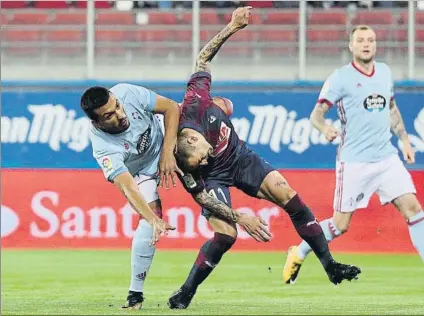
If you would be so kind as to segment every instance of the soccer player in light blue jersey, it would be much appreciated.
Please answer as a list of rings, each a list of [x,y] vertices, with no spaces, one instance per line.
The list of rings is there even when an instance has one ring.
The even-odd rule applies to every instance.
[[[132,207],[141,217],[132,242],[131,269],[131,280],[127,301],[123,308],[140,309],[143,301],[144,282],[151,265],[155,250],[155,246],[161,235],[174,228],[161,219],[162,215],[161,203],[158,194],[157,186],[165,184],[169,189],[169,177],[176,184],[174,173],[180,171],[177,166],[174,155],[179,117],[179,108],[177,103],[141,86],[121,83],[116,85],[109,90],[103,87],[92,87],[85,91],[81,99],[81,107],[85,113],[91,120],[91,139],[94,157],[100,165],[107,180],[115,184],[124,195]],[[163,117],[164,121],[165,136],[163,129]]]
[[[311,115],[311,121],[314,127],[324,134],[328,141],[332,141],[339,135],[339,131],[333,126],[326,124],[325,115],[332,107],[336,107],[342,124],[341,139],[336,162],[336,185],[334,199],[334,213],[332,217],[321,222],[320,224],[329,242],[347,231],[353,214],[355,210],[367,207],[372,194],[377,193],[382,204],[393,203],[406,220],[412,242],[422,259],[424,260],[424,211],[416,196],[416,190],[411,176],[398,156],[398,150],[391,144],[392,131],[401,141],[403,158],[409,164],[414,163],[415,157],[399,110],[394,99],[392,73],[387,64],[374,61],[376,50],[376,35],[372,28],[364,24],[354,28],[350,35],[349,48],[353,55],[353,62],[334,71],[323,85],[318,101]],[[283,278],[286,283],[295,282],[304,259],[312,249],[304,240],[300,245],[291,247],[283,272]]]

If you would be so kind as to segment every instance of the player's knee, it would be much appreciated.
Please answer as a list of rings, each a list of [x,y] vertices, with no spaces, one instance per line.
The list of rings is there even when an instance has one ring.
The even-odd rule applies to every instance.
[[[394,201],[396,206],[400,211],[405,218],[408,219],[411,217],[415,216],[417,214],[421,211],[422,211],[422,207],[414,194],[408,194],[399,198]]]
[[[274,171],[269,174],[265,179],[263,185],[261,189],[262,194],[269,200],[281,206],[286,204],[298,193],[293,189],[291,188],[289,184],[285,179],[278,171]]]
[[[224,252],[226,252],[231,249],[231,248],[234,244],[236,240],[236,238],[232,236],[225,234],[219,233],[215,233],[213,240],[216,245]]]

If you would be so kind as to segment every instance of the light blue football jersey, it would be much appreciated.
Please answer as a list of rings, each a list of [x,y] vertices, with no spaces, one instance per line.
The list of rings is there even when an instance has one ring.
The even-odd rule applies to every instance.
[[[130,123],[129,128],[124,132],[117,134],[109,134],[91,125],[91,130],[90,135],[93,151],[93,155],[101,167],[106,178],[110,181],[123,172],[128,171],[133,175],[153,175],[157,172],[159,159],[163,141],[163,134],[161,122],[156,115],[152,112],[156,103],[156,94],[152,91],[140,86],[122,83],[120,83],[111,88],[110,90],[123,106]]]
[[[319,98],[319,102],[326,100],[332,104],[337,105],[338,114],[342,124],[341,139],[337,159],[342,162],[373,162],[380,161],[391,155],[396,154],[397,150],[391,143],[391,133],[390,102],[393,97],[393,84],[391,70],[385,63],[375,62],[373,74],[369,75],[364,74],[351,63],[335,70],[326,81],[323,86]]]

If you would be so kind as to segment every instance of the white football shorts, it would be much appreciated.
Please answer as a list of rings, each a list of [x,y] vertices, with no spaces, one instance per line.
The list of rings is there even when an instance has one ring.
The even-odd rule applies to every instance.
[[[136,175],[134,178],[138,186],[139,190],[139,191],[146,201],[148,203],[154,202],[155,201],[159,199],[158,188],[158,179],[156,176]]]
[[[335,211],[340,212],[352,212],[357,209],[366,208],[372,195],[376,193],[378,194],[381,204],[386,204],[403,195],[409,193],[417,193],[412,178],[410,174],[397,154],[378,162],[368,163],[360,163],[336,162],[336,183],[333,206]]]

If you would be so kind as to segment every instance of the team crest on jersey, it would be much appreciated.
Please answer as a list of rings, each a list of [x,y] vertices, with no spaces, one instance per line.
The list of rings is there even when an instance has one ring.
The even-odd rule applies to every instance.
[[[214,156],[216,156],[223,152],[228,146],[231,133],[231,128],[228,127],[225,123],[226,122],[221,122],[220,130],[217,143],[215,147],[214,154]]]
[[[386,106],[386,100],[383,96],[376,94],[372,94],[365,99],[363,103],[364,108],[370,112],[378,112],[383,110]]]
[[[151,126],[149,126],[145,132],[141,134],[138,140],[137,145],[137,150],[138,154],[142,154],[150,147],[151,141]]]
[[[105,156],[102,160],[102,167],[106,172],[110,172],[112,169],[113,168],[111,159],[107,156]]]

